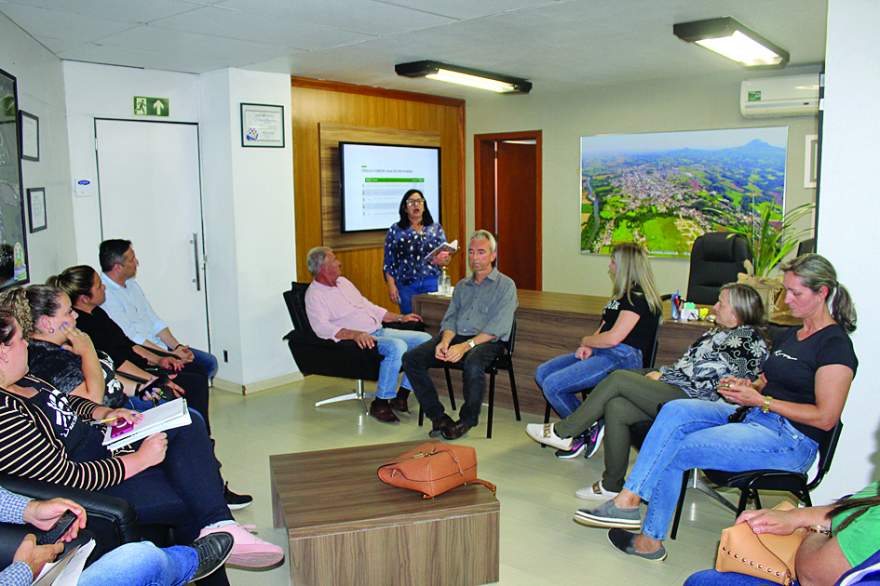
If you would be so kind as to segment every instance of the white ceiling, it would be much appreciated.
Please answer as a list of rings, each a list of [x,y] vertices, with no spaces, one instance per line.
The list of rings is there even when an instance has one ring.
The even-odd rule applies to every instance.
[[[475,92],[421,79],[400,78],[394,72],[394,63],[431,59],[528,78],[534,83],[533,93],[558,92],[585,86],[607,85],[646,79],[673,78],[737,71],[738,66],[673,36],[673,23],[722,16],[733,16],[791,53],[791,65],[818,64],[824,60],[827,0],[125,0],[0,0],[0,11],[62,59],[197,73],[228,67],[236,67],[463,97]]]

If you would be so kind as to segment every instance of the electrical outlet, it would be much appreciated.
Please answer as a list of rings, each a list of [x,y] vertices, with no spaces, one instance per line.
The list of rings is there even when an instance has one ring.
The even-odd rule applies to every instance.
[[[224,363],[228,363],[229,361],[228,351],[227,350],[223,350],[223,357]]]

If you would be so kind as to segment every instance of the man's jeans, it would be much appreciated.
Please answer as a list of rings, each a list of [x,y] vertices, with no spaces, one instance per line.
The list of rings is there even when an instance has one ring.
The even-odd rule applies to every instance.
[[[728,423],[728,417],[737,407],[722,401],[711,402],[695,399],[684,399],[669,402],[661,409],[644,442],[625,487],[649,503],[642,528],[644,535],[663,541],[675,510],[680,492],[683,472],[695,468],[715,469],[734,472],[762,469],[772,469],[800,472],[806,471],[815,459],[818,447],[816,442],[799,431],[785,418],[775,413],[763,413],[757,408],[750,409],[742,423]]]
[[[194,548],[183,546],[176,546],[160,549],[148,541],[127,543],[109,552],[97,560],[84,571],[77,582],[78,586],[175,586],[187,584],[194,575],[198,565],[198,554]]]
[[[410,349],[418,346],[431,338],[429,334],[425,332],[387,328],[381,328],[369,334],[377,340],[377,348],[380,354],[384,357],[380,365],[376,397],[382,399],[391,399],[396,397],[397,391],[397,383],[403,355]],[[400,386],[405,389],[413,390],[406,375],[404,375]]]
[[[398,284],[398,291],[400,299],[399,305],[401,313],[407,314],[412,312],[412,298],[414,295],[438,291],[438,276],[428,276],[409,284],[403,285]]]
[[[463,383],[464,402],[460,410],[460,420],[470,427],[477,425],[485,389],[485,369],[502,351],[502,342],[490,342],[478,345],[467,352],[461,360]],[[412,381],[415,394],[426,416],[432,421],[438,421],[445,414],[445,408],[439,400],[436,389],[428,372],[429,367],[442,367],[445,363],[435,358],[435,349],[440,340],[440,335],[405,353],[403,364],[406,375]],[[455,335],[449,346],[471,339],[474,336]]]
[[[205,372],[209,382],[213,379],[217,372],[218,368],[218,361],[215,356],[207,352],[194,348],[189,349],[193,353],[194,357],[193,363]]]
[[[578,359],[574,353],[559,356],[539,365],[535,374],[535,379],[550,404],[563,419],[575,411],[581,403],[575,395],[581,391],[595,386],[613,371],[620,369],[633,369],[642,367],[642,355],[641,351],[626,344],[619,344],[610,348],[594,348],[590,357],[583,360]]]

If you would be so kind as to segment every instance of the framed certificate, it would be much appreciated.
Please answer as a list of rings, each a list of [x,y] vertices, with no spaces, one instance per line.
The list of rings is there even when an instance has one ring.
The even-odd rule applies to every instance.
[[[30,234],[47,229],[47,214],[45,188],[40,188],[31,188],[27,189],[27,194],[28,212],[30,227]]]
[[[35,161],[39,161],[40,157],[39,122],[38,117],[23,110],[19,110],[21,127],[21,158],[25,160]]]
[[[283,148],[285,144],[284,113],[284,107],[280,105],[241,103],[241,147],[278,148]]]

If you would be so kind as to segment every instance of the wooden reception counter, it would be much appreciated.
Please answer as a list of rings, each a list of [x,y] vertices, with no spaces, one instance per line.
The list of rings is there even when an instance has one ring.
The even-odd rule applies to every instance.
[[[525,411],[544,414],[545,401],[534,380],[535,369],[541,363],[555,356],[575,350],[583,336],[594,332],[598,327],[602,310],[609,298],[603,297],[525,290],[518,290],[517,333],[514,361],[520,406]],[[660,328],[657,366],[670,364],[680,357],[687,348],[710,325],[706,322],[677,322],[670,319],[668,301],[664,306],[664,322]],[[436,334],[450,299],[440,295],[419,295],[413,298],[413,310],[422,316],[430,333]],[[496,378],[496,401],[499,406],[512,407],[507,377],[503,375]],[[431,374],[441,396],[445,396],[445,382],[441,369],[435,369]],[[461,377],[453,372],[453,382],[457,398],[461,396]]]

